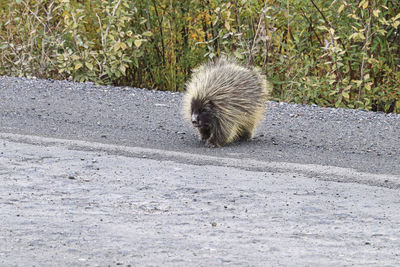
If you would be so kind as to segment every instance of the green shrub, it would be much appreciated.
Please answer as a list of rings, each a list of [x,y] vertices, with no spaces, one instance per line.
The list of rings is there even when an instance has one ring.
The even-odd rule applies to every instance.
[[[130,1],[126,0],[98,0],[90,1],[72,0],[32,1],[26,0],[0,1],[0,75],[7,75],[88,81],[104,84],[125,85],[175,91],[182,91],[192,69],[205,60],[223,54],[233,55],[245,63],[259,66],[274,84],[274,99],[283,101],[317,105],[400,113],[400,6],[397,0],[364,0],[350,1],[310,0],[306,1],[294,0],[236,0],[232,1],[210,0],[159,1],[153,0]]]

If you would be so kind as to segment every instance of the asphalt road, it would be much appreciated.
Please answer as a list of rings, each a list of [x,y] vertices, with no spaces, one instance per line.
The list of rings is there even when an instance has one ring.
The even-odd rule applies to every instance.
[[[138,148],[105,146],[93,143],[36,138],[30,141],[43,143],[38,145],[1,141],[0,172],[1,185],[0,190],[0,266],[249,266],[397,266],[400,262],[400,197],[398,189],[366,185],[358,183],[341,183],[312,178],[293,172],[278,173],[274,172],[247,171],[233,167],[224,167],[209,165],[197,166],[162,160],[157,160],[134,156],[120,156],[113,154],[113,150],[141,154],[145,151]],[[82,151],[70,149],[72,145],[90,148],[95,151]],[[322,167],[314,166],[316,171]]]
[[[180,114],[181,94],[151,91],[143,89],[107,87],[69,82],[0,77],[0,181],[0,265],[8,266],[123,265],[148,265],[209,266],[219,265],[282,266],[334,266],[341,265],[396,266],[400,264],[400,143],[400,115],[351,110],[334,109],[270,102],[266,117],[252,141],[237,143],[218,149],[205,148]]]
[[[288,162],[304,164],[315,164],[351,168],[364,172],[396,175],[400,173],[400,115],[369,112],[354,110],[332,109],[271,102],[264,122],[260,126],[253,141],[233,144],[219,149],[208,149],[198,140],[197,133],[181,118],[181,94],[130,88],[104,87],[91,84],[82,84],[69,82],[0,77],[0,131],[11,133],[91,141],[119,145],[151,148],[212,156],[242,159],[249,158],[265,162]]]

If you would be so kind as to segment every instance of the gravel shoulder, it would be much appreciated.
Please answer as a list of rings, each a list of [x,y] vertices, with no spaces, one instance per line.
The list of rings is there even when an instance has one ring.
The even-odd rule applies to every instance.
[[[78,83],[63,81],[43,80],[8,77],[2,76],[0,80],[0,132],[90,141],[127,146],[149,148],[211,156],[235,158],[239,159],[246,158],[267,162],[287,162],[303,164],[314,164],[347,168],[351,168],[361,172],[394,175],[400,174],[400,115],[351,110],[324,108],[282,103],[270,102],[265,119],[257,130],[254,140],[250,142],[235,143],[226,147],[217,149],[207,149],[198,139],[197,134],[181,116],[181,104],[182,94],[126,87],[99,86],[89,83]]]

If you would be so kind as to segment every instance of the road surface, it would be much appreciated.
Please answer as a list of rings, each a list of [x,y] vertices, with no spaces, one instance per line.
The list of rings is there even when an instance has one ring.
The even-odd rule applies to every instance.
[[[396,266],[400,263],[400,115],[351,110],[331,109],[271,102],[265,119],[252,142],[235,143],[220,149],[205,148],[191,128],[180,117],[181,94],[150,91],[142,89],[106,87],[90,84],[5,77],[0,77],[0,226],[0,266],[117,266],[218,266],[222,265],[245,266],[334,266],[341,265]]]

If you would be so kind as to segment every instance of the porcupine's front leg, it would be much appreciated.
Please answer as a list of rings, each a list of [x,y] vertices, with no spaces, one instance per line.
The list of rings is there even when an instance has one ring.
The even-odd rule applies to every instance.
[[[201,128],[199,129],[200,137],[201,141],[205,141],[209,139],[210,137],[210,129],[208,128]]]
[[[206,146],[210,148],[220,147],[226,144],[227,142],[228,137],[228,133],[222,130],[223,129],[217,129],[219,130],[210,131],[210,136],[207,140],[206,142]]]
[[[239,138],[239,139],[243,141],[247,141],[251,139],[252,139],[254,130],[254,127],[251,128],[242,130],[240,135]]]

